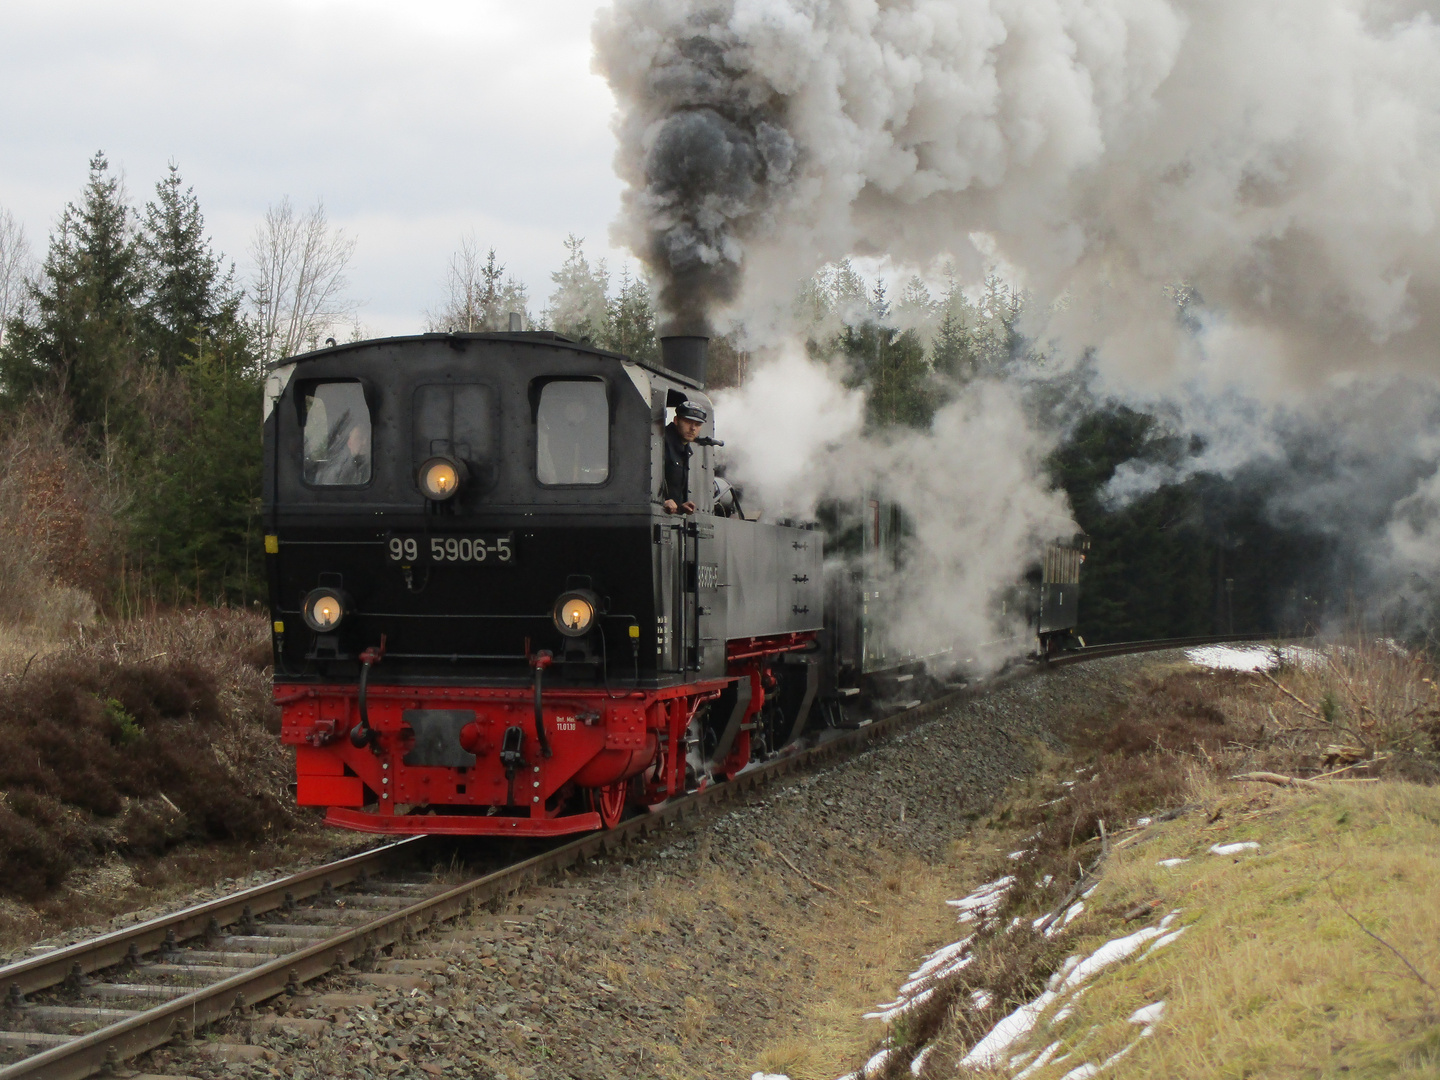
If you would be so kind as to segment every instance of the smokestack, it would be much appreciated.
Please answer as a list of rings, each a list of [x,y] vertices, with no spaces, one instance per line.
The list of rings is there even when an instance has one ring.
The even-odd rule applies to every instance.
[[[705,386],[707,369],[708,336],[677,335],[660,337],[662,364],[679,375],[694,381],[702,388]]]

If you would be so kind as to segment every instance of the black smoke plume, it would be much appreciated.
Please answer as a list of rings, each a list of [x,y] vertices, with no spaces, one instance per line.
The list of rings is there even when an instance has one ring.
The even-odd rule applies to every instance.
[[[621,103],[621,148],[616,168],[631,184],[624,197],[623,238],[644,260],[657,284],[665,334],[709,334],[712,313],[737,298],[747,235],[761,225],[777,191],[789,180],[796,162],[796,143],[784,126],[783,102],[732,64],[736,43],[711,11],[682,16],[650,55],[637,58],[630,35],[635,29],[618,11],[597,29],[602,64]]]

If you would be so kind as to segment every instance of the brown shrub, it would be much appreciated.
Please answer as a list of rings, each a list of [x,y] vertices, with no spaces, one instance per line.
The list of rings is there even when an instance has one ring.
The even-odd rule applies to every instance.
[[[67,440],[64,412],[48,408],[43,402],[24,412],[8,417],[0,438],[0,618],[39,627],[51,636],[64,637],[94,620],[97,599],[103,599],[118,567],[122,538],[117,516],[128,496],[116,470],[97,465]]]
[[[53,888],[67,871],[111,850],[158,854],[183,838],[259,840],[290,829],[298,819],[284,789],[286,751],[264,730],[274,720],[266,674],[253,666],[254,653],[267,635],[263,618],[242,612],[194,612],[111,626],[37,662],[23,675],[0,679],[0,737],[7,750],[0,758],[0,790],[7,792],[0,822],[0,889],[31,900]]]
[[[11,895],[28,900],[39,899],[56,888],[75,864],[66,835],[52,828],[48,828],[31,821],[0,803],[0,864],[4,873],[4,890]]]

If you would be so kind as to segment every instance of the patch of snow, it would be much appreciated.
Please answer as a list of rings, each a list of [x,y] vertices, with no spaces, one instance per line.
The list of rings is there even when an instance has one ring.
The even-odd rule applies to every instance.
[[[1063,787],[1073,787],[1076,782],[1074,781],[1065,781],[1061,783]],[[1075,770],[1078,772],[1082,772],[1084,770]]]
[[[1050,937],[1059,932],[1085,910],[1085,904],[1081,901],[1077,901],[1068,908],[1060,919],[1054,921],[1045,929],[1045,936]]]
[[[1061,1080],[1085,1080],[1096,1075],[1101,1068],[1090,1063],[1085,1063],[1076,1067],[1065,1073]]]
[[[1112,940],[1103,945],[1074,968],[1061,984],[1062,990],[1076,988],[1104,969],[1130,956],[1147,942],[1163,934],[1162,927],[1146,927],[1124,937]]]
[[[1039,1016],[1058,996],[1056,992],[1047,990],[1032,1001],[1020,1007],[997,1023],[967,1054],[959,1063],[961,1067],[994,1068],[1000,1064],[1009,1048],[1032,1030]]]
[[[1255,645],[1249,646],[1211,645],[1186,650],[1186,658],[1195,665],[1216,670],[1256,672],[1273,670],[1283,662],[1307,669],[1322,667],[1327,661],[1320,651],[1300,646],[1271,647]]]
[[[1098,888],[1098,881],[1096,884],[1083,891],[1080,895],[1082,899],[1087,898]]]
[[[1082,958],[1078,955],[1069,956],[1057,972],[1052,973],[1047,983],[1047,989],[1053,990],[1058,988],[1062,980],[1080,963]]]
[[[976,922],[982,916],[989,915],[998,907],[1006,893],[1015,880],[1012,874],[983,885],[969,895],[959,900],[952,900],[945,902],[950,906],[960,908],[959,921],[963,923]]]
[[[937,950],[928,956],[918,969],[910,975],[900,988],[899,994],[903,995],[917,988],[925,981],[939,978],[959,970],[969,963],[973,958],[965,954],[966,948],[973,939],[972,935]]]
[[[910,1070],[913,1075],[918,1077],[923,1069],[926,1059],[933,1049],[933,1046],[925,1046],[912,1061],[910,1066]]]
[[[893,1018],[916,1006],[921,1004],[934,995],[935,987],[929,987],[915,996],[882,1006],[878,1011],[863,1014],[863,1019],[877,1019],[888,1024]]]
[[[1171,858],[1162,860],[1156,864],[1162,867],[1171,868],[1189,862],[1189,858]]]
[[[1034,1062],[1018,1074],[1013,1080],[1024,1080],[1050,1062],[1052,1058],[1062,1045],[1060,1041],[1056,1041],[1045,1048]],[[1029,1056],[1028,1054],[1020,1058],[1011,1060],[1011,1068],[1015,1067],[1018,1062]]]
[[[1030,853],[1030,849],[1020,849],[1007,855],[1007,858],[1013,860],[1017,860]]]
[[[1108,1068],[1120,1060],[1138,1045],[1140,1040],[1138,1038],[1119,1050],[1106,1059],[1101,1064],[1100,1069],[1104,1069]]]
[[[1148,826],[1153,823],[1151,817],[1141,817],[1136,820],[1136,826],[1140,827]]]
[[[899,1053],[894,1049],[882,1049],[869,1059],[859,1072],[859,1077],[868,1077],[882,1073],[889,1063],[892,1057]]]
[[[1260,846],[1258,842],[1248,841],[1213,846],[1209,849],[1210,853],[1217,855],[1230,855],[1239,853],[1249,850],[1259,850]]]
[[[752,1074],[751,1080],[789,1080],[788,1076],[784,1074],[771,1074],[758,1071]]]
[[[1054,876],[1051,874],[1047,874],[1037,883],[1041,888],[1048,887],[1054,880]]]
[[[988,1007],[993,1001],[993,997],[990,992],[984,989],[976,989],[971,992],[971,999],[973,1008],[977,1010],[982,1010]]]
[[[1129,1018],[1128,1023],[1145,1026],[1152,1025],[1162,1017],[1167,1003],[1161,1000],[1136,1010]]]
[[[1152,953],[1168,944],[1172,942],[1188,930],[1188,927],[1181,927],[1181,928],[1166,934],[1159,938],[1147,949],[1142,958],[1147,957]]]
[[[1049,1022],[1051,1027],[1061,1023],[1072,1014],[1077,1003],[1089,990],[1090,986],[1081,986],[1056,1013]]]
[[[966,951],[972,939],[972,935],[936,950],[928,956],[916,971],[912,973],[900,987],[895,1001],[878,1005],[874,1011],[863,1015],[865,1019],[878,1019],[887,1024],[895,1017],[928,999],[934,992],[933,983],[963,968],[974,959]],[[926,988],[915,994],[922,986]]]

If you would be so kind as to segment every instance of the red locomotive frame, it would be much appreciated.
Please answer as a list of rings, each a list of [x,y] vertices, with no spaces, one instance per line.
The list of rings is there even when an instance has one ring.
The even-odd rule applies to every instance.
[[[751,760],[751,725],[765,703],[769,663],[781,655],[811,647],[817,634],[808,632],[732,641],[727,646],[727,674],[724,678],[653,689],[619,690],[542,686],[539,705],[545,738],[535,731],[537,705],[532,687],[370,685],[366,689],[366,718],[373,736],[357,745],[348,735],[362,722],[359,685],[277,685],[273,699],[282,708],[282,741],[295,747],[298,804],[328,807],[326,823],[372,833],[555,836],[615,826],[629,804],[658,804],[687,790],[685,734],[698,708],[714,700],[737,678],[751,679],[751,697],[741,727],[726,758],[712,772],[719,778],[731,777]],[[403,764],[413,739],[402,713],[411,710],[474,710],[476,720],[461,729],[461,744],[476,758],[472,767]],[[507,768],[501,757],[502,733],[518,726],[527,736]]]

